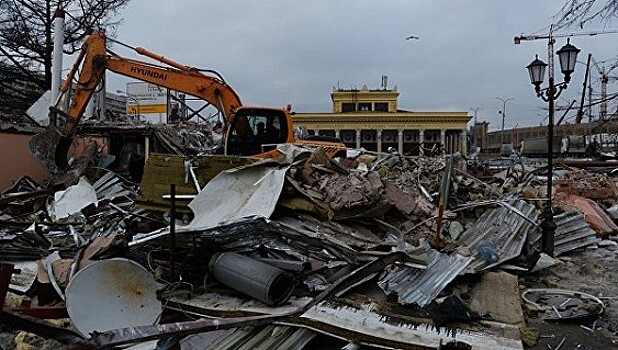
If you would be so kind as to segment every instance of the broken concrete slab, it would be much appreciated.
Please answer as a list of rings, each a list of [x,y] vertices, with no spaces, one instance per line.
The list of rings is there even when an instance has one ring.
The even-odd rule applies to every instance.
[[[525,325],[523,312],[520,301],[518,280],[517,276],[504,272],[488,272],[483,274],[479,282],[472,286],[469,305],[472,310],[482,315],[488,315],[494,320],[517,326],[521,326]]]

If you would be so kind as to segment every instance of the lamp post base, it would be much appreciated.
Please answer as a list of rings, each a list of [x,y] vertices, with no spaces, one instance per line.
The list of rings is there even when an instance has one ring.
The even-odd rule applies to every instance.
[[[554,220],[553,215],[551,208],[544,210],[543,214],[543,220],[541,224],[542,232],[542,252],[543,252],[552,257],[554,256],[554,243],[555,237],[554,237],[557,226]]]

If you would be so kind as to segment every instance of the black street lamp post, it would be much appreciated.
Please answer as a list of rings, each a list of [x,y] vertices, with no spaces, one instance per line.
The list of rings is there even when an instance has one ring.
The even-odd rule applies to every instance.
[[[545,70],[547,64],[539,59],[537,55],[535,60],[527,66],[531,82],[534,86],[538,97],[548,103],[549,113],[548,117],[547,156],[547,203],[543,211],[542,234],[542,251],[551,256],[554,256],[554,236],[556,225],[553,217],[552,198],[553,161],[554,105],[555,100],[567,86],[570,80],[570,77],[574,70],[577,55],[581,50],[570,44],[567,38],[567,44],[560,49],[556,53],[559,57],[562,72],[564,76],[564,81],[555,85],[553,75],[550,66],[549,87],[542,90],[540,86],[543,82]],[[553,38],[550,37],[550,63],[553,50]]]

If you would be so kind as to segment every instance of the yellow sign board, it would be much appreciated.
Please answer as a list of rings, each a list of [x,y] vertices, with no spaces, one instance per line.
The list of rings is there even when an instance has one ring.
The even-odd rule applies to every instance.
[[[157,104],[155,105],[127,105],[127,114],[130,115],[153,114],[152,113],[167,113],[167,104]]]

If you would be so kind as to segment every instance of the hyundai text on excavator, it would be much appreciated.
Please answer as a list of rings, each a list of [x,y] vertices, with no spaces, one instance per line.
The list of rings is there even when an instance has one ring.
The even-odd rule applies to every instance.
[[[307,146],[323,146],[330,157],[345,153],[345,147],[342,143],[321,141],[295,139],[290,108],[284,109],[249,106],[243,106],[237,93],[218,76],[210,76],[195,68],[178,63],[140,47],[132,48],[139,54],[158,61],[164,65],[140,61],[116,55],[107,50],[107,39],[104,31],[95,31],[86,38],[78,57],[61,88],[61,96],[68,91],[78,70],[79,76],[68,111],[62,111],[54,106],[50,107],[50,125],[46,131],[33,137],[30,143],[31,153],[53,172],[68,169],[67,155],[75,132],[88,103],[107,70],[200,98],[215,107],[223,115],[225,135],[224,136],[224,155],[251,156],[259,158],[280,157],[279,152],[275,149],[277,144],[290,143]],[[55,117],[59,114],[66,118],[65,126],[58,128],[55,124]]]

